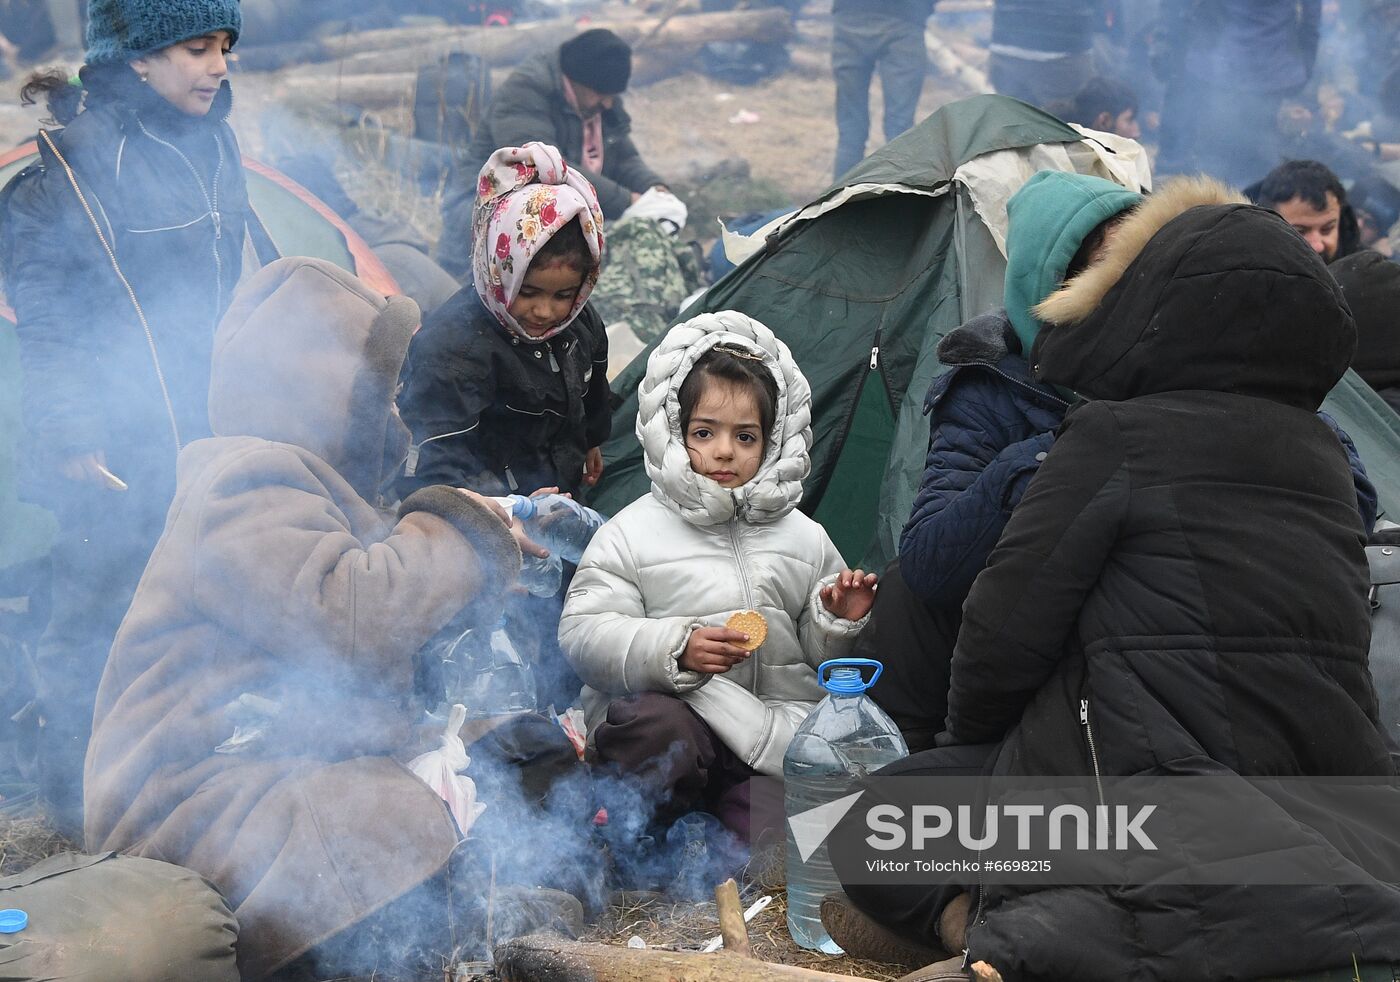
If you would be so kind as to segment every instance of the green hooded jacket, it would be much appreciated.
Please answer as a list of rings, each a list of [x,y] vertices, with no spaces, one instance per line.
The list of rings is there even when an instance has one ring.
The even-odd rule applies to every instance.
[[[1139,204],[1144,196],[1103,178],[1057,171],[1041,171],[1034,175],[1008,202],[1007,269],[1004,290],[1005,309],[1026,357],[1043,324],[1030,311],[1059,287],[1073,258],[1088,235],[1102,223]]]

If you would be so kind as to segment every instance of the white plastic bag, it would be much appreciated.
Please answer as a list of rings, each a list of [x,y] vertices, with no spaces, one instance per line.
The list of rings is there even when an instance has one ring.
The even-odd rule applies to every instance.
[[[441,747],[412,759],[408,765],[410,771],[422,780],[446,802],[464,838],[486,806],[476,801],[476,788],[473,780],[462,773],[469,767],[470,760],[460,736],[460,730],[466,719],[466,708],[457,703],[451,709],[447,726],[441,739]]]
[[[675,235],[685,226],[688,216],[688,209],[684,202],[671,192],[658,187],[654,187],[649,189],[627,208],[618,222],[634,218],[645,219],[661,223],[671,235]]]

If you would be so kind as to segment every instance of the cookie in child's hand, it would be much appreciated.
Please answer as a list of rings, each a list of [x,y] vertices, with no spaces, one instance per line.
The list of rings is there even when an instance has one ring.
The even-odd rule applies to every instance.
[[[735,646],[748,651],[754,651],[763,644],[766,639],[768,629],[766,621],[762,614],[753,610],[744,610],[730,616],[726,623],[725,628],[748,635],[748,640],[744,642],[734,642]]]

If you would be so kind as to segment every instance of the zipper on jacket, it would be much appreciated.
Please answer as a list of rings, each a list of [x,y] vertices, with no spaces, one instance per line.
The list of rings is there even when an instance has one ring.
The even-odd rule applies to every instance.
[[[549,363],[550,368],[552,373],[557,374],[561,373],[560,366],[557,360],[552,346],[547,346]]]
[[[746,609],[754,609],[753,596],[751,585],[746,567],[744,562],[738,534],[738,519],[732,519],[729,524],[729,532],[731,544],[743,587]]]
[[[877,340],[876,344],[872,346],[869,364],[869,368],[872,372],[877,369],[879,365],[879,357],[880,347]]]
[[[509,464],[504,466],[504,472],[506,477],[509,490],[513,493],[518,491],[519,487],[518,483],[513,473]]]
[[[1009,382],[1019,387],[1027,390],[1043,398],[1050,399],[1068,408],[1071,402],[1056,395],[1038,388],[1012,376],[998,368],[995,364],[984,362],[970,362],[966,365],[984,367]]]
[[[746,609],[755,609],[753,590],[746,565],[744,561],[738,530],[738,519],[734,518],[728,524],[728,528],[731,545],[739,572],[744,595]],[[753,661],[752,690],[755,696],[761,696],[763,689],[763,681],[760,669],[761,662]],[[763,750],[772,736],[771,729],[761,741],[764,745]],[[752,765],[759,758],[756,754],[748,763]],[[771,714],[765,718],[771,728],[772,720]]]
[[[146,338],[154,370],[170,423],[177,456],[183,448],[177,420],[162,367],[149,323],[133,288],[123,272],[112,244],[103,233],[101,225],[83,193],[75,173],[48,132],[41,128],[38,135],[63,168],[70,184],[93,228],[96,233],[118,279],[126,291]],[[103,220],[108,222],[109,234],[112,226],[103,211]],[[98,210],[103,208],[98,200]]]
[[[977,886],[977,905],[970,924],[967,930],[970,931],[982,922],[985,903],[985,887],[981,859],[983,850],[979,848],[978,853]],[[961,967],[965,970],[970,968],[970,947],[965,937],[965,943],[963,949],[963,959]]]
[[[205,184],[198,171],[186,154],[177,147],[151,133],[143,121],[138,119],[137,124],[143,134],[154,142],[169,149],[182,160],[193,177],[206,204],[215,235],[212,250],[216,275],[215,312],[214,321],[218,321],[218,312],[223,296],[223,269],[219,246],[222,236],[222,216],[219,210],[220,185],[225,159],[222,141],[217,133],[213,134],[217,157],[216,169],[212,181],[212,192]]]
[[[1087,697],[1080,699],[1080,723],[1084,728],[1096,785],[1100,808],[1106,808],[1106,802],[1103,791],[1099,761],[1089,710],[1089,701]]]

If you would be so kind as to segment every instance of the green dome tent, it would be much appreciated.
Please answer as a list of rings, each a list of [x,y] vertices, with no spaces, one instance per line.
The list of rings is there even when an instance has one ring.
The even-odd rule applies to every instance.
[[[1001,96],[976,96],[944,107],[858,165],[818,199],[777,225],[756,251],[680,316],[733,308],[761,320],[787,343],[812,385],[814,446],[802,509],[824,525],[849,564],[879,570],[894,557],[922,472],[930,432],[921,406],[932,379],[943,369],[934,352],[939,339],[968,318],[1001,305],[1004,258],[1005,201],[1038,169],[1079,170],[1147,189],[1146,165],[1136,144],[1100,134],[1086,135],[1036,108]],[[1384,514],[1400,516],[1400,419],[1350,371],[1325,405],[1354,439],[1377,484]],[[650,490],[635,433],[636,393],[650,348],[635,359],[613,384],[623,402],[613,417],[613,436],[603,449],[608,469],[591,503],[612,514]]]

